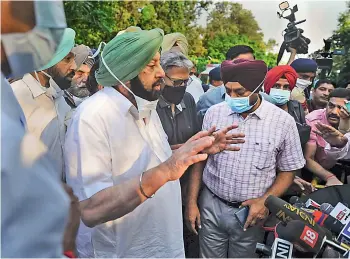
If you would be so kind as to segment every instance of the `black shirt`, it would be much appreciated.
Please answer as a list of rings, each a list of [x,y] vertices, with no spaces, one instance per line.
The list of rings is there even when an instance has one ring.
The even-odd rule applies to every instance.
[[[195,134],[200,131],[200,128],[196,112],[196,104],[192,95],[186,92],[183,99],[179,105],[175,106],[175,115],[173,116],[171,108],[171,104],[169,103],[161,96],[158,103],[157,107],[157,111],[161,121],[164,130],[168,137],[168,141],[170,145],[180,144],[184,143]],[[180,110],[177,106],[181,106]]]

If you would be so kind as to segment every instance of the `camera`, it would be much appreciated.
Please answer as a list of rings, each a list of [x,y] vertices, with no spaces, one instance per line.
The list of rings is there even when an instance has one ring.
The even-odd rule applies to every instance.
[[[298,54],[308,54],[308,46],[311,41],[303,35],[304,30],[295,26],[302,23],[306,22],[306,19],[296,22],[295,13],[298,12],[298,8],[296,4],[293,8],[289,8],[289,4],[286,0],[279,5],[281,12],[277,12],[278,17],[281,19],[287,19],[289,22],[286,29],[284,31],[284,40],[280,48],[277,60],[277,65],[284,54],[285,49],[288,53],[290,47],[296,49]]]
[[[333,56],[336,55],[344,55],[344,50],[338,49],[334,49],[332,52],[331,49],[333,42],[337,41],[336,37],[331,37],[327,39],[323,39],[324,43],[324,47],[322,52],[317,53],[316,60],[318,67],[321,71],[319,77],[320,78],[325,78],[329,75],[332,70],[333,64]]]

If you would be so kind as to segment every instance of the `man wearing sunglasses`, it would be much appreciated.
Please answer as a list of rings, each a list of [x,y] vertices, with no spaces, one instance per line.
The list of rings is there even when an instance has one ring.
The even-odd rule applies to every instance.
[[[157,106],[157,111],[163,126],[164,130],[167,135],[169,144],[173,150],[178,148],[183,143],[200,131],[200,126],[196,114],[196,104],[194,99],[190,93],[186,92],[187,86],[192,82],[192,78],[190,76],[190,71],[194,64],[189,60],[180,52],[169,51],[162,54],[161,59],[161,65],[166,74],[164,78],[165,84]],[[198,237],[191,233],[184,225],[184,242],[186,257],[189,258],[198,258],[199,250]],[[186,196],[187,185],[188,181],[188,171],[180,179],[182,198],[184,200]],[[187,171],[191,170],[191,167],[187,170]]]
[[[317,131],[316,125],[321,123],[332,127],[338,129],[340,121],[340,117],[346,104],[346,100],[350,100],[350,91],[347,89],[338,88],[331,92],[326,109],[316,110],[306,116],[306,122],[310,125],[312,129],[309,142],[306,145],[304,154],[307,162],[304,170],[303,171],[303,177],[310,181],[312,176],[316,176],[326,182],[326,186],[339,185],[343,183],[338,180],[337,176],[336,160],[330,156],[326,154],[325,149],[327,143],[326,142],[322,135],[318,135],[314,132]]]

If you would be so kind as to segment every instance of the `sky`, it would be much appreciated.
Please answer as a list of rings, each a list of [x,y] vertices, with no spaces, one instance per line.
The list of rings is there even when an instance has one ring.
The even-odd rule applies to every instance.
[[[298,0],[292,0],[288,2],[291,7],[297,4],[299,10],[295,15],[297,21],[306,19],[306,22],[296,26],[305,30],[303,34],[311,40],[309,47],[309,53],[310,53],[323,47],[323,38],[328,38],[336,28],[338,23],[337,19],[340,13],[346,9],[346,1],[334,0],[327,0],[323,1],[317,0],[310,0],[306,1]],[[283,0],[278,1],[274,0],[264,1],[266,0],[241,0],[239,1],[234,1],[242,4],[245,9],[251,10],[261,29],[264,34],[264,38],[266,41],[270,38],[275,39],[280,45],[283,40],[282,31],[286,28],[288,21],[277,17],[278,6]],[[198,23],[203,26],[206,22],[207,14],[204,12]]]

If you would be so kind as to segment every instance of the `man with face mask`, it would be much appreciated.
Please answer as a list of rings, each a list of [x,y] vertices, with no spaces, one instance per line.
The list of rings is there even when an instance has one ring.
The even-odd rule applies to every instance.
[[[20,77],[24,74],[38,69],[50,60],[62,36],[63,31],[66,26],[63,5],[62,1],[1,1],[1,8],[1,97],[1,200],[1,256],[8,258],[13,257],[17,258],[30,257],[37,258],[62,257],[63,251],[62,243],[64,231],[68,216],[69,200],[62,187],[57,173],[53,167],[44,144],[29,132],[26,131],[26,121],[23,112],[14,95],[9,83],[5,80],[5,76]]]
[[[11,84],[16,97],[24,112],[26,119],[29,132],[41,139],[48,148],[53,160],[56,170],[63,179],[64,162],[63,153],[63,149],[66,127],[64,122],[66,116],[70,109],[63,96],[64,90],[70,87],[76,65],[74,59],[74,55],[71,51],[74,45],[75,31],[66,27],[60,43],[53,58],[44,66],[40,68],[40,72],[33,72],[29,74],[25,74],[22,79]]]
[[[225,127],[214,133],[212,128],[206,132],[200,132],[172,153],[157,113],[156,108],[165,76],[160,64],[160,47],[163,40],[163,31],[159,29],[126,32],[114,38],[105,46],[100,54],[100,68],[95,72],[97,83],[105,87],[84,101],[78,108],[67,131],[65,146],[67,181],[73,188],[79,198],[82,211],[82,221],[77,240],[77,248],[80,256],[103,257],[125,257],[129,258],[144,257],[184,257],[182,230],[181,199],[179,179],[189,166],[206,158],[206,154],[232,148],[229,144],[236,140],[231,138],[242,135],[225,135],[233,126]],[[208,134],[215,134],[216,138],[209,137]]]
[[[246,134],[245,143],[237,145],[242,149],[238,152],[224,152],[209,156],[206,162],[197,163],[193,168],[190,178],[188,200],[186,211],[186,217],[189,227],[197,234],[196,226],[199,228],[200,257],[207,258],[249,258],[256,257],[255,251],[256,243],[262,241],[264,232],[257,224],[268,215],[268,211],[264,204],[265,200],[269,195],[282,196],[292,183],[294,178],[294,174],[303,167],[305,163],[295,122],[291,116],[281,109],[263,99],[258,93],[262,87],[267,71],[267,65],[262,61],[252,61],[240,59],[232,61],[224,61],[221,65],[221,74],[225,87],[225,101],[213,106],[206,112],[203,123],[203,129],[216,125],[220,128],[234,123],[239,125],[238,129]],[[234,215],[241,206],[249,206],[249,214],[244,226],[240,226]],[[204,186],[198,202],[198,195],[202,180],[202,173]]]
[[[339,127],[341,110],[346,109],[346,104],[350,99],[350,90],[348,89],[338,88],[330,93],[329,99],[326,109],[316,110],[306,116],[306,122],[311,126],[312,130],[309,142],[307,143],[305,148],[306,168],[303,172],[304,178],[311,180],[314,175],[326,182],[326,186],[341,185],[342,183],[337,177],[336,172],[337,174],[336,160],[334,160],[332,156],[328,156],[325,151],[326,142],[322,137],[315,134],[317,124],[321,123],[327,125],[334,127],[336,130]]]
[[[186,92],[186,87],[192,80],[189,75],[190,70],[193,66],[192,62],[179,52],[168,51],[161,54],[161,65],[165,73],[165,84],[157,106],[157,112],[162,123],[164,130],[167,135],[168,141],[173,150],[178,148],[178,146],[184,143],[195,134],[201,130],[196,115],[196,105],[192,95]],[[198,258],[198,238],[189,232],[185,226],[184,231],[184,237],[185,253],[187,258]],[[182,199],[184,201],[186,199],[186,195],[188,179],[188,171],[180,179]]]
[[[90,93],[86,86],[86,83],[90,74],[91,69],[94,64],[94,58],[92,58],[93,54],[90,48],[84,45],[79,45],[71,49],[75,56],[75,60],[77,67],[75,74],[72,80],[71,87],[67,89],[67,95],[71,95],[65,99],[72,108],[76,108],[84,100],[89,97]],[[71,97],[74,101],[74,103],[71,103]]]
[[[316,75],[317,68],[317,64],[314,60],[310,59],[302,58],[300,58],[293,61],[290,66],[297,72],[298,76],[297,83],[296,81],[296,86],[293,90],[291,94],[291,100],[295,100],[300,102],[302,105],[306,113],[308,113],[308,109],[307,102],[310,96],[310,91],[309,87],[312,83]]]

